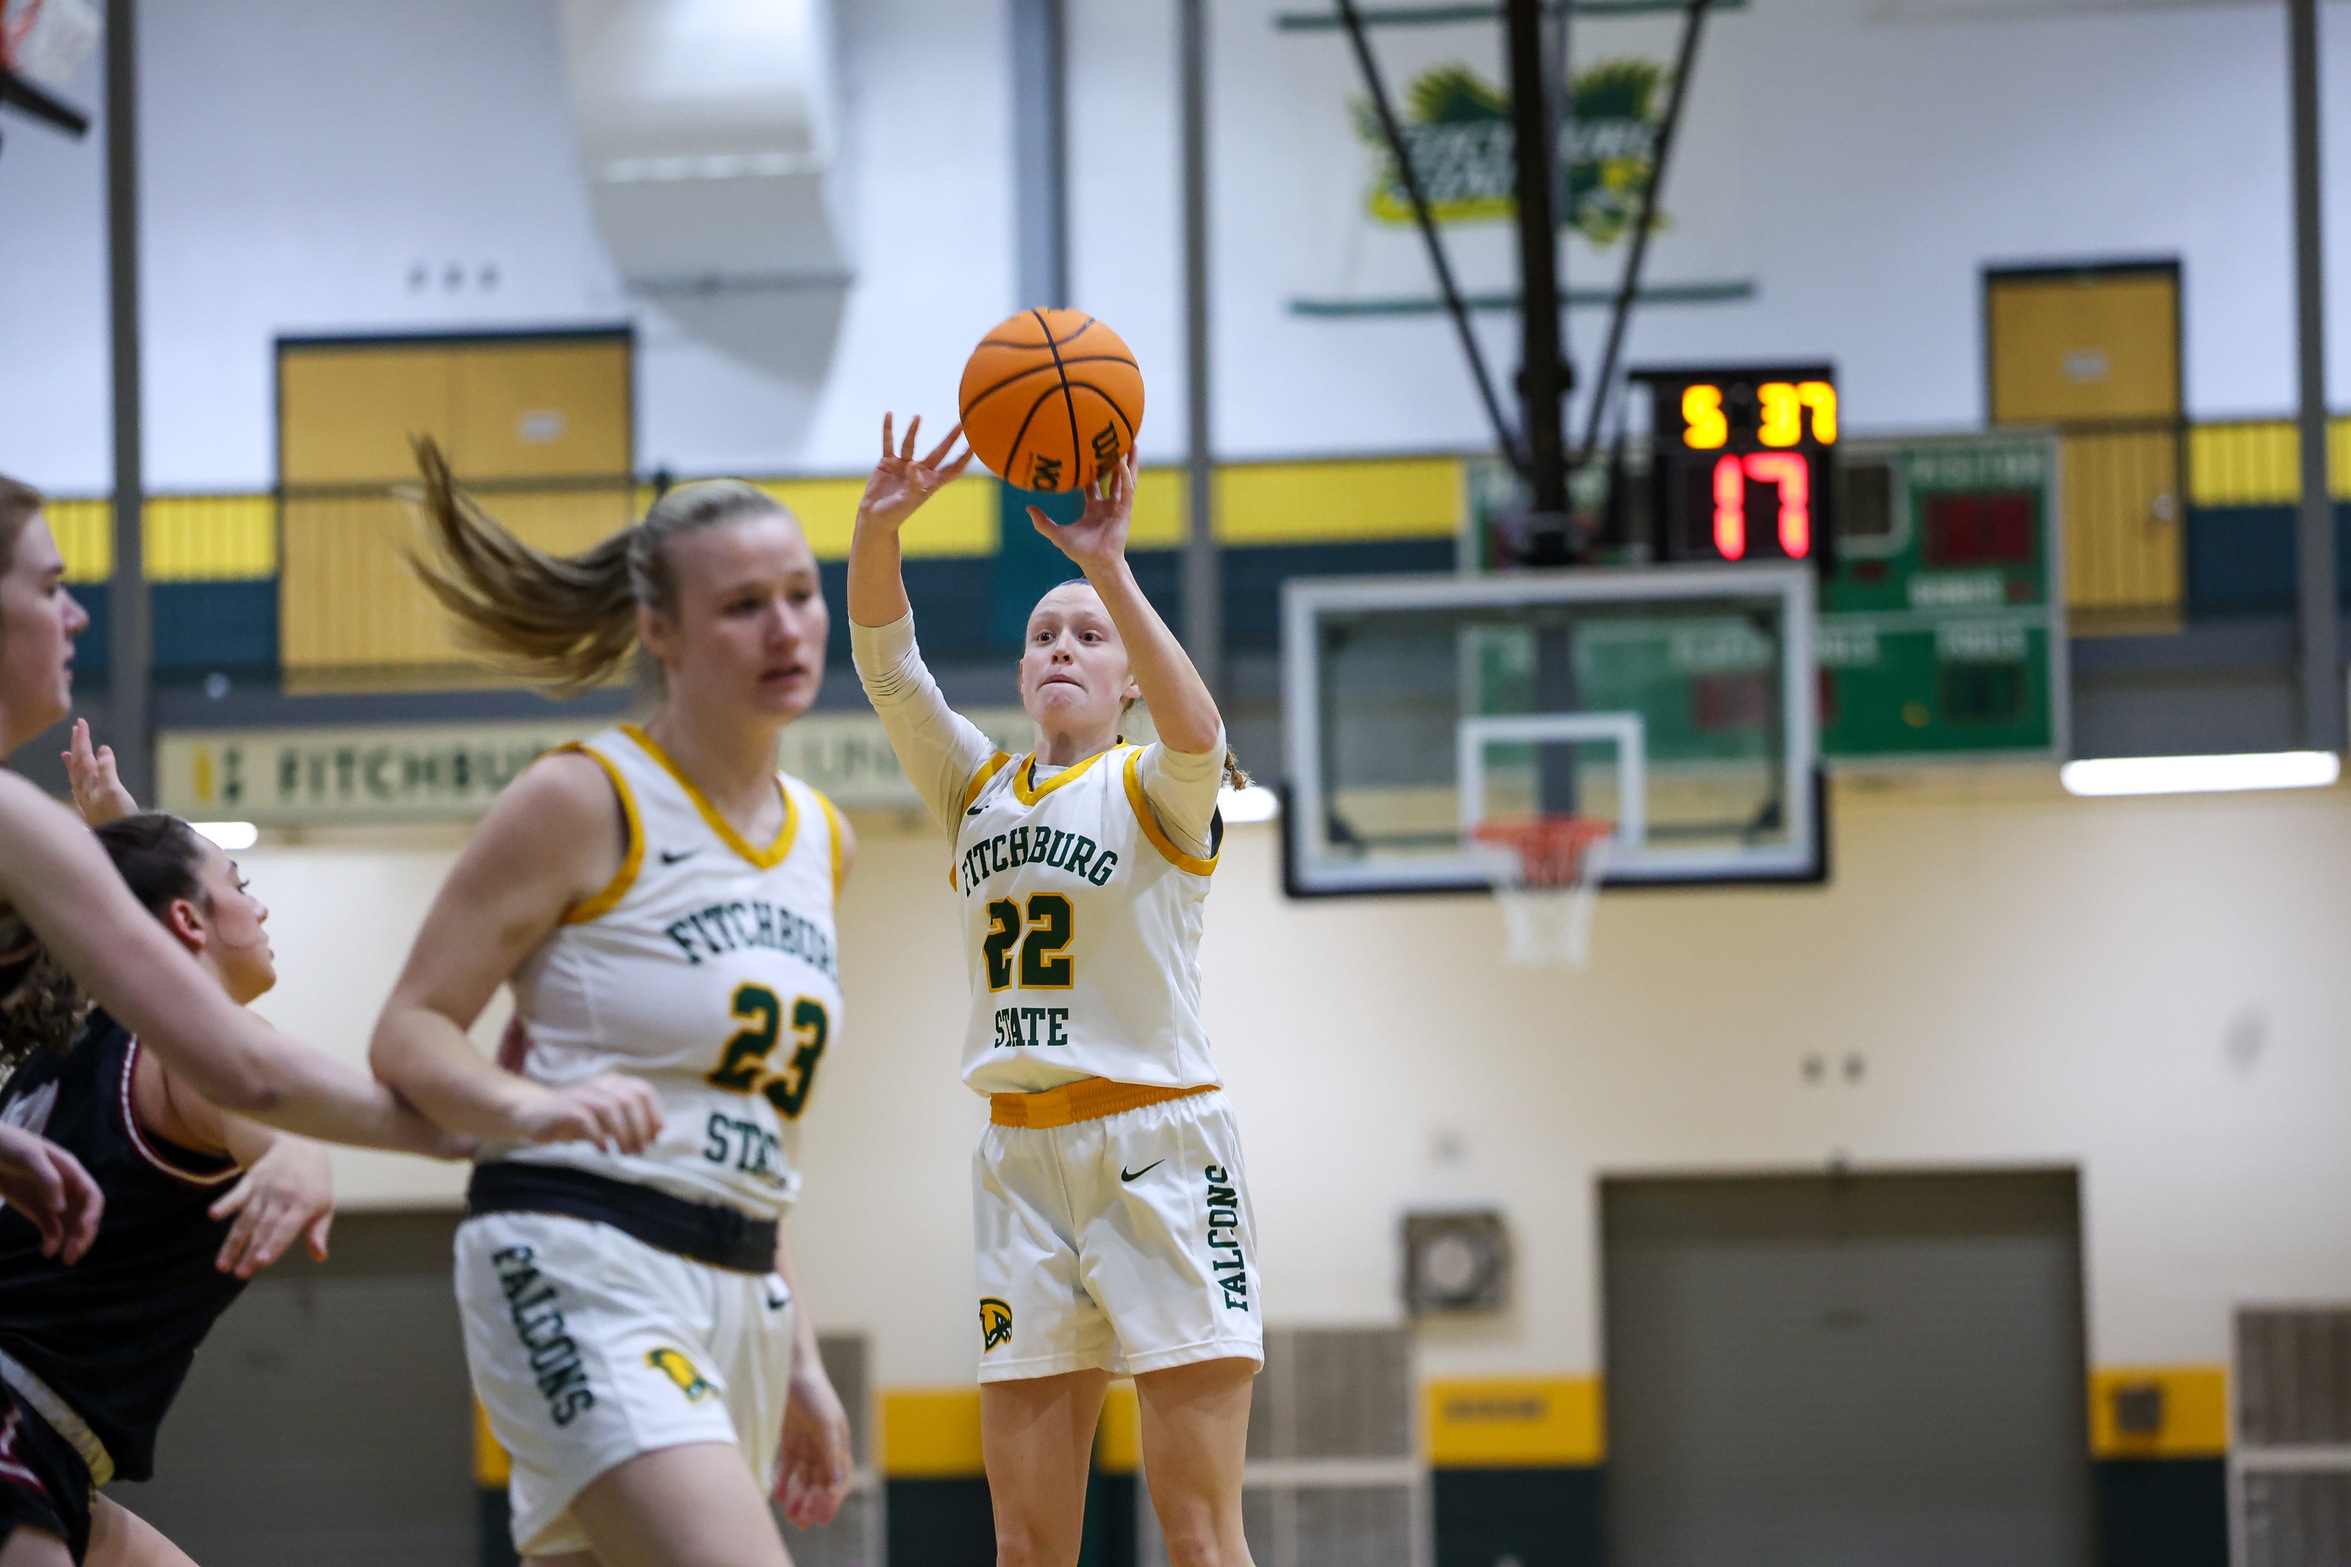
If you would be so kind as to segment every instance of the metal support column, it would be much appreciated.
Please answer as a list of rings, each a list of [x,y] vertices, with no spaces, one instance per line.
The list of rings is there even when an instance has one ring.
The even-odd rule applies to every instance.
[[[1016,280],[1021,308],[1063,308],[1069,304],[1067,164],[1067,72],[1065,0],[1011,0],[1014,137],[1014,195],[1016,226]]]
[[[2345,692],[2340,655],[2336,547],[2328,473],[2321,208],[2318,0],[2289,0],[2296,286],[2299,346],[2300,502],[2298,516],[2298,594],[2303,740],[2310,750],[2342,751],[2345,743]]]
[[[1564,412],[1569,376],[1562,349],[1556,212],[1557,140],[1553,111],[1556,88],[1549,78],[1555,54],[1544,42],[1544,0],[1507,0],[1506,21],[1516,168],[1515,189],[1521,284],[1522,361],[1520,375],[1531,509],[1533,557],[1537,562],[1563,563],[1570,554]]]
[[[1213,456],[1211,423],[1207,128],[1207,0],[1178,0],[1181,89],[1182,192],[1187,401],[1187,528],[1183,572],[1183,641],[1211,692],[1222,694],[1224,682],[1221,564],[1214,532]]]
[[[143,494],[136,28],[136,0],[107,0],[105,43],[108,241],[113,421],[112,571],[108,597],[109,743],[113,746],[122,782],[143,805],[155,799],[150,722],[151,630],[142,545]]]

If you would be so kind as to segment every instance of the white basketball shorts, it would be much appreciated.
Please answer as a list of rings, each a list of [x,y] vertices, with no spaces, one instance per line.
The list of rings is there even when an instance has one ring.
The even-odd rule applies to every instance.
[[[566,1511],[590,1481],[636,1454],[691,1443],[737,1444],[765,1495],[772,1490],[786,1407],[792,1350],[793,1306],[782,1279],[716,1268],[655,1248],[603,1223],[552,1214],[501,1212],[468,1218],[458,1229],[455,1247],[457,1292],[472,1380],[494,1434],[512,1458],[510,1489],[513,1543],[523,1556],[586,1552],[589,1543]]]
[[[1236,1125],[1224,1093],[1212,1091],[1054,1128],[988,1126],[974,1155],[974,1194],[981,1353],[980,1381],[1014,1380],[1096,1368],[1134,1374],[1230,1356],[1262,1362],[1262,1311],[1255,1236]]]

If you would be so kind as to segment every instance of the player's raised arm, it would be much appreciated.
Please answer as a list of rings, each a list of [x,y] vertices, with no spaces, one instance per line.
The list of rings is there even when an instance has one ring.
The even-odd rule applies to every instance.
[[[920,506],[961,473],[973,458],[969,450],[949,461],[960,427],[920,459],[914,456],[920,418],[910,421],[902,442],[894,442],[892,418],[884,415],[882,456],[860,503],[847,574],[852,652],[865,690],[882,721],[905,773],[933,815],[952,831],[971,783],[997,754],[994,744],[975,726],[950,709],[924,665],[915,644],[911,607],[903,583],[899,531]]]
[[[912,613],[903,583],[900,529],[927,500],[963,473],[973,458],[969,448],[951,461],[947,460],[962,431],[959,425],[919,460],[914,454],[921,421],[919,415],[908,423],[902,443],[894,440],[893,415],[884,413],[881,456],[859,503],[848,566],[848,606],[852,625],[876,628],[893,624]]]
[[[1183,647],[1139,587],[1125,554],[1137,479],[1136,460],[1130,451],[1087,497],[1083,516],[1074,523],[1054,524],[1037,506],[1028,508],[1032,525],[1079,568],[1096,591],[1124,642],[1132,673],[1164,747],[1196,756],[1222,750],[1224,729],[1215,701]]]

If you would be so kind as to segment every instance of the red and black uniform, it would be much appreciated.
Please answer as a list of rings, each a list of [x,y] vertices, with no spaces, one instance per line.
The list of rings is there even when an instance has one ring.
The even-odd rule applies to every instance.
[[[80,1159],[105,1196],[101,1226],[89,1252],[74,1266],[42,1256],[35,1226],[12,1210],[0,1214],[0,1545],[20,1526],[39,1527],[64,1537],[78,1563],[86,1551],[93,1491],[113,1479],[149,1479],[157,1432],[203,1338],[244,1286],[214,1264],[229,1227],[206,1211],[239,1172],[233,1161],[172,1145],[137,1123],[131,1086],[140,1045],[103,1011],[93,1014],[70,1050],[33,1055],[0,1090],[0,1119],[47,1137]]]

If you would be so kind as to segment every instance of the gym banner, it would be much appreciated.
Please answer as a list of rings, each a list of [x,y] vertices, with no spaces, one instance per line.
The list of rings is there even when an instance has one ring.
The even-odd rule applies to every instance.
[[[315,826],[467,819],[478,815],[537,756],[603,727],[598,720],[461,724],[167,731],[158,738],[158,789],[161,808],[197,821],[240,820],[263,826]],[[920,809],[876,716],[869,711],[812,713],[785,729],[778,765],[820,789],[845,809]],[[979,709],[968,715],[1008,750],[1026,750],[1032,741],[1030,723],[1020,708]]]
[[[1442,308],[1406,189],[1345,33],[1328,11],[1285,11],[1274,19],[1296,104],[1297,266],[1289,308],[1297,314],[1328,316],[1419,314]],[[1403,139],[1465,296],[1479,310],[1516,308],[1515,147],[1500,16],[1464,6],[1365,6],[1370,38]],[[1613,299],[1654,164],[1682,27],[1682,5],[1622,0],[1580,9],[1568,52],[1563,97],[1574,110],[1560,132],[1559,214],[1563,273],[1571,305],[1597,306]],[[1740,55],[1743,5],[1716,3],[1705,26],[1644,267],[1644,304],[1736,303],[1755,294]]]

